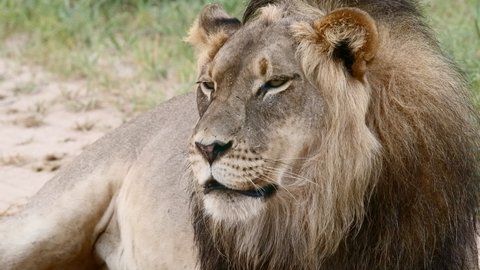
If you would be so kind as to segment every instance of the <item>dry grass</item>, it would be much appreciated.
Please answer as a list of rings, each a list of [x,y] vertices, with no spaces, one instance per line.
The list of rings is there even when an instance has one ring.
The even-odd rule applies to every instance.
[[[22,126],[28,128],[36,128],[42,126],[44,123],[41,115],[37,114],[33,114],[27,116],[18,118],[13,121],[13,124]]]
[[[36,85],[35,84],[31,82],[27,82],[27,83],[20,84],[15,86],[12,92],[17,96],[19,95],[32,94],[34,93],[36,89]]]
[[[17,154],[13,155],[4,156],[0,157],[0,165],[3,166],[14,166],[19,167],[23,166],[29,162],[29,160],[27,157]]]
[[[86,120],[82,121],[76,122],[73,128],[74,130],[82,132],[87,132],[93,130],[93,129],[95,126],[95,122],[89,120]]]

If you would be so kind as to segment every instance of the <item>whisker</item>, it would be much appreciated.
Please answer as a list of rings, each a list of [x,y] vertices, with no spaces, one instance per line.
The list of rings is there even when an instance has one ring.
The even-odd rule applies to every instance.
[[[263,191],[263,188],[254,183],[253,180],[243,175],[240,176],[240,177],[245,180],[246,180],[251,183],[254,187],[254,188],[258,190],[258,189],[262,189]]]
[[[297,180],[303,181],[313,185],[318,186],[318,183],[315,182],[303,176],[292,172],[287,170],[285,171],[283,171],[277,168],[266,166],[262,167],[262,169],[264,169],[268,171],[268,172],[282,174]]]
[[[318,184],[306,178],[299,174],[292,172],[293,165],[288,164],[283,162],[280,162],[272,160],[267,160],[267,162],[272,163],[274,163],[271,165],[283,166],[282,168],[288,171],[285,172],[291,174],[289,175],[298,178],[300,178],[308,182],[310,182],[313,184]],[[275,167],[269,166],[265,166],[264,167],[273,169],[277,169]]]
[[[280,183],[279,183],[269,176],[261,172],[255,171],[256,172],[259,174],[261,179],[270,184],[273,184],[283,189],[284,190],[297,202],[297,198],[292,194],[286,186]]]
[[[309,158],[290,158],[274,159],[266,158],[262,160],[269,161],[275,161],[273,162],[277,161],[281,162],[288,161],[302,161],[311,159]]]

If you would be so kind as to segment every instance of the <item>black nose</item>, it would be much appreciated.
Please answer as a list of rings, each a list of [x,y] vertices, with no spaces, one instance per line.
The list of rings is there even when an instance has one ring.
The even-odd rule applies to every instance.
[[[228,151],[232,146],[232,141],[226,143],[218,141],[215,141],[215,142],[209,145],[205,145],[198,142],[194,142],[196,146],[209,163],[211,165],[217,158],[218,157]]]

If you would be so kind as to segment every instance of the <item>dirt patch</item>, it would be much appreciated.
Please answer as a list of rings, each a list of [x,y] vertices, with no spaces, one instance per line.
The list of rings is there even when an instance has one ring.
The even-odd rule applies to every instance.
[[[90,89],[88,84],[82,81],[64,81],[38,68],[21,65],[13,60],[0,58],[0,213],[24,203],[31,196],[59,169],[75,156],[79,154],[84,147],[95,141],[106,133],[124,122],[124,114],[103,100],[111,100],[107,93]]]

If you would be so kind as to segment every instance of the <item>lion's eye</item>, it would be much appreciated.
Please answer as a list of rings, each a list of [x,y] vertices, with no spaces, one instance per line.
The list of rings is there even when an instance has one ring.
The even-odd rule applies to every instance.
[[[203,87],[206,90],[210,91],[214,90],[215,87],[214,82],[206,81],[205,82],[201,82],[202,89]]]
[[[264,86],[266,88],[276,88],[280,87],[285,84],[290,80],[287,79],[273,79],[275,80],[271,80],[265,83]]]
[[[211,99],[212,93],[215,89],[215,85],[214,82],[210,81],[198,81],[197,83],[199,84],[200,88],[200,89],[204,94],[205,95],[210,99]]]
[[[280,77],[282,78],[275,78],[264,83],[259,89],[257,93],[257,95],[263,96],[267,96],[275,94],[283,91],[287,89],[290,85],[292,81],[290,77],[284,77],[286,78]]]

